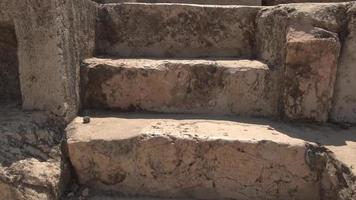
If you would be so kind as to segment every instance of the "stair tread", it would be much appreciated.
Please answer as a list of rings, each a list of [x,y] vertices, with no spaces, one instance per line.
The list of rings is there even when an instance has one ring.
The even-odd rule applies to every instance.
[[[164,59],[126,59],[93,58],[84,60],[81,73],[83,97],[83,103],[85,108],[103,108],[118,109],[127,111],[138,110],[181,113],[195,113],[234,114],[252,116],[272,116],[276,111],[276,101],[278,90],[274,90],[274,72],[265,64],[257,60],[221,59]]]
[[[336,173],[332,169],[320,167],[324,165],[339,166],[335,168],[351,178],[355,170],[350,166],[355,165],[356,157],[353,153],[356,149],[355,127],[348,130],[340,130],[335,127],[294,124],[289,124],[259,119],[210,116],[200,116],[165,114],[92,112],[90,123],[83,124],[80,116],[71,123],[67,132],[67,140],[69,156],[78,176],[79,183],[87,187],[105,191],[111,191],[133,196],[147,196],[176,198],[221,199],[231,198],[240,199],[247,197],[251,199],[286,199],[290,196],[296,199],[319,199],[320,183],[316,177],[326,169],[332,173]],[[344,163],[346,167],[341,167],[340,160]],[[323,144],[326,148],[321,147],[315,143]],[[278,189],[270,191],[271,187]],[[296,192],[291,194],[291,189]],[[336,153],[331,154],[329,150]],[[278,184],[283,181],[283,185]]]
[[[332,125],[319,126],[308,124],[293,124],[257,118],[242,118],[212,115],[159,114],[155,113],[127,113],[105,112],[94,112],[90,115],[91,120],[89,124],[82,124],[83,118],[78,116],[72,123],[70,127],[74,128],[68,136],[68,144],[92,142],[90,141],[116,141],[125,140],[136,137],[147,136],[165,136],[190,140],[208,140],[237,141],[249,143],[257,143],[263,141],[268,141],[279,144],[293,146],[305,146],[306,143],[317,143],[325,146],[335,153],[336,157],[349,166],[353,166],[353,171],[356,175],[356,155],[351,152],[356,152],[356,126],[349,129],[342,129]]]

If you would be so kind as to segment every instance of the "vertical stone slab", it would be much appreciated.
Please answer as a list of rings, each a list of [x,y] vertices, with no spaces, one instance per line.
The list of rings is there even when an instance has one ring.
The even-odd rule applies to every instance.
[[[15,0],[11,1],[5,0],[9,3],[0,3],[1,7],[5,6],[7,12],[0,11],[0,18],[9,18],[14,22],[15,26],[18,43],[18,54],[21,90],[23,99],[23,108],[29,110],[40,110],[47,111],[66,121],[69,121],[76,116],[79,106],[79,66],[81,58],[87,57],[91,57],[94,50],[94,36],[96,13],[96,3],[90,1],[80,0]]]
[[[337,77],[335,89],[334,102],[332,111],[331,116],[331,120],[338,122],[343,122],[356,123],[356,3],[351,9],[350,9],[348,13],[348,17],[350,17],[348,27],[348,35],[343,45],[342,53],[340,56],[340,64],[339,64]]]
[[[298,27],[291,27],[288,32],[287,39],[286,64],[284,82],[285,86],[284,93],[284,112],[286,117],[293,120],[310,120],[320,122],[324,122],[328,120],[328,115],[331,108],[331,102],[333,94],[338,59],[340,48],[340,43],[337,34],[319,28],[303,26]]]
[[[39,110],[45,110],[50,112],[57,116],[66,118],[70,112],[74,113],[77,107],[76,98],[76,94],[72,94],[70,79],[66,66],[70,63],[65,58],[66,49],[65,42],[65,35],[69,32],[64,23],[64,0],[17,0],[17,6],[12,8],[15,12],[14,21],[19,44],[19,49],[18,53],[20,69],[20,80],[23,99],[23,108],[30,110],[36,109]]]

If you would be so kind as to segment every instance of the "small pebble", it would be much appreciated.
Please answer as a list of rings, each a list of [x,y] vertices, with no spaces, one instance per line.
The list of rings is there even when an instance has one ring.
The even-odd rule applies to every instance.
[[[83,123],[85,124],[90,123],[90,117],[88,116],[84,116],[83,119]]]

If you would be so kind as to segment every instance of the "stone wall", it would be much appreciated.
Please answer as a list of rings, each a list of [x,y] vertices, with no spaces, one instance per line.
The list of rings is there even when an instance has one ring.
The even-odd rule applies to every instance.
[[[13,91],[16,97],[23,96],[23,108],[28,109],[46,110],[68,121],[74,117],[80,107],[79,80],[79,66],[82,59],[99,55],[126,57],[196,58],[201,57],[227,57],[255,59],[267,63],[271,71],[271,90],[277,91],[273,99],[281,114],[293,119],[303,118],[306,116],[290,116],[290,108],[286,98],[291,95],[286,94],[289,79],[286,70],[290,64],[286,59],[288,55],[287,31],[294,26],[305,26],[324,30],[334,35],[340,41],[341,55],[336,55],[338,51],[333,51],[333,56],[338,59],[337,76],[334,67],[330,72],[330,77],[336,76],[335,91],[331,85],[326,96],[328,104],[333,103],[324,113],[321,121],[329,120],[355,123],[355,102],[356,96],[354,92],[356,85],[352,78],[354,73],[354,33],[355,3],[301,4],[293,4],[270,7],[219,6],[152,4],[110,4],[98,6],[95,2],[87,0],[45,0],[2,0],[0,4],[0,24],[8,23],[14,28],[12,36],[16,33],[19,70],[19,80],[12,88],[20,82],[21,88]],[[317,83],[326,86],[332,83],[322,81]],[[321,103],[313,106],[320,108]]]
[[[246,58],[251,58],[253,53],[254,29],[254,21],[259,8],[255,7],[246,7],[198,6],[159,4],[108,4],[100,7],[97,31],[97,54],[101,55],[125,57],[148,57],[171,58],[231,57]]]
[[[1,10],[0,15],[0,21],[13,21],[14,23],[18,41],[18,53],[21,88],[23,99],[23,108],[31,110],[45,110],[67,121],[71,120],[76,114],[79,107],[79,90],[78,83],[80,58],[91,56],[92,48],[94,42],[93,35],[87,30],[93,30],[94,21],[96,13],[95,3],[90,1],[82,0],[83,1],[47,0],[19,0],[11,1],[5,0],[0,3]]]

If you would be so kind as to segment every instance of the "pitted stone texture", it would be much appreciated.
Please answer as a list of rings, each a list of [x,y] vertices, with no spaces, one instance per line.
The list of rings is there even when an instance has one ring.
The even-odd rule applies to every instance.
[[[200,119],[177,119],[149,118],[153,116],[136,116],[128,115],[128,118],[119,118],[107,116],[92,118],[91,124],[83,125],[80,118],[76,119],[68,129],[68,145],[70,158],[77,173],[80,183],[96,189],[109,190],[131,195],[147,195],[165,197],[190,197],[204,199],[287,199],[314,200],[319,199],[319,190],[317,174],[310,169],[305,161],[305,153],[306,147],[303,140],[295,139],[279,133],[268,126],[239,123],[233,121]]]
[[[15,108],[6,106],[0,107],[0,195],[0,200],[51,200],[58,199],[62,193],[69,176],[68,165],[62,160],[60,147],[61,135],[58,130],[46,126],[47,119],[43,113],[34,113],[22,112]]]
[[[312,120],[320,122],[324,122],[328,119],[328,115],[331,108],[332,98],[340,48],[340,43],[337,34],[333,33],[317,28],[302,26],[304,27],[291,27],[287,36],[287,53],[286,57],[284,107],[285,115],[290,119],[301,119]]]
[[[276,95],[271,88],[272,76],[267,65],[257,61],[243,60],[161,60],[139,59],[119,59],[115,60],[94,58],[85,60],[86,65],[82,72],[84,105],[87,108],[108,108],[126,110],[143,110],[165,112],[194,113],[215,113],[248,115],[269,116],[276,114],[276,108],[274,99]]]
[[[19,66],[19,75],[23,104],[23,108],[29,110],[36,110],[49,111],[69,122],[76,115],[79,104],[79,68],[80,60],[87,57],[91,57],[94,50],[94,37],[95,29],[96,11],[95,2],[84,0],[40,0],[36,1],[20,0],[2,0],[0,3],[0,25],[5,21],[14,24],[18,47],[17,51]],[[1,53],[0,57],[5,57],[6,54]]]
[[[261,6],[263,1],[259,0],[94,0],[95,2],[104,4],[107,3],[116,3],[131,2],[150,3],[175,3],[194,4],[203,4],[208,5],[206,4],[219,5],[244,5],[257,6]]]
[[[356,123],[356,78],[355,80],[356,74],[356,4],[351,8],[348,13],[349,22],[348,27],[348,35],[343,43],[342,52],[340,59],[335,90],[333,110],[331,116],[331,120],[339,122],[347,122]]]
[[[295,125],[252,119],[225,118],[208,116],[170,115],[98,113],[91,111],[91,123],[83,125],[81,116],[74,120],[67,128],[69,155],[80,182],[85,187],[90,187],[90,195],[94,195],[104,191],[112,191],[128,195],[145,195],[161,197],[174,197],[208,199],[241,199],[245,200],[264,199],[337,200],[352,200],[355,193],[356,180],[355,173],[356,155],[350,153],[356,149],[355,127],[349,130],[341,130],[335,127],[322,127],[303,124]],[[324,147],[313,145],[316,143],[324,144],[335,153],[334,155]],[[343,166],[337,159],[342,158]]]
[[[316,3],[305,3],[303,4],[291,4],[268,7],[264,7],[258,14],[256,18],[257,25],[256,42],[256,49],[259,60],[267,63],[272,68],[279,68],[284,69],[285,59],[286,51],[285,53],[286,45],[286,37],[288,29],[291,25],[295,26],[318,27],[335,33],[339,33],[343,32],[344,25],[346,21],[346,13],[349,3],[326,3],[322,4]]]
[[[229,57],[252,58],[255,27],[255,17],[260,8],[258,7],[234,6],[210,6],[179,4],[144,4],[124,3],[122,4],[104,4],[100,6],[99,13],[99,17],[97,29],[97,55],[104,55],[126,57],[161,57],[168,58]]]

